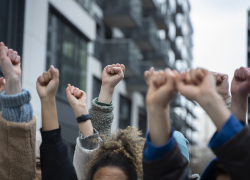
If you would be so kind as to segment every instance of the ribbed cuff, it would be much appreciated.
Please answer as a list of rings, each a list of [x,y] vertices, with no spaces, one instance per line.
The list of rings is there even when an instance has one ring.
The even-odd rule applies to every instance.
[[[98,141],[99,143],[99,132],[95,129],[93,127],[94,133],[94,134],[83,138],[82,134],[81,134],[79,130],[79,140],[80,142],[82,147],[86,149],[91,150],[98,148],[99,144]]]
[[[6,95],[6,91],[2,92],[0,95],[0,101],[2,105],[2,116],[7,120],[13,122],[23,123],[28,122],[33,118],[33,110],[32,106],[30,102],[31,98],[31,96],[28,90],[24,89],[22,89],[22,92],[18,94],[12,95]]]
[[[55,145],[60,143],[64,140],[63,139],[61,135],[61,126],[57,129],[56,129],[49,131],[42,131],[42,127],[40,130],[42,138],[42,144],[51,145]]]
[[[96,98],[95,99],[96,104],[97,104],[101,106],[112,106],[113,104],[112,100],[110,104],[104,103],[98,101],[98,97]]]
[[[22,92],[18,94],[12,95],[6,95],[6,91],[3,91],[0,95],[0,99],[1,103],[4,108],[12,108],[22,106],[22,105],[30,102],[31,98],[31,96],[28,90],[24,89],[22,89]]]

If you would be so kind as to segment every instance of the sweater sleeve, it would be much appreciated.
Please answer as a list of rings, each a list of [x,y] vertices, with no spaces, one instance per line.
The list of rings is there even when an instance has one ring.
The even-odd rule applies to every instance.
[[[113,111],[114,107],[113,104],[111,104],[108,106],[99,105],[96,101],[98,99],[96,98],[92,100],[92,106],[89,112],[92,118],[91,122],[92,122],[93,127],[101,134],[105,134],[108,135],[111,131],[111,127],[114,117]]]
[[[0,179],[6,179],[10,180],[23,179],[31,180],[34,178],[36,171],[35,165],[36,161],[35,149],[36,135],[36,121],[35,117],[30,121],[26,123],[22,123],[10,122],[3,118],[2,113],[0,113]]]
[[[33,115],[33,110],[32,106],[30,102],[31,98],[31,96],[28,90],[24,89],[22,89],[22,92],[18,94],[12,95],[6,95],[6,91],[3,91],[0,95],[0,101],[2,105],[2,116],[7,120],[13,122],[17,122],[21,123],[24,122],[28,122],[32,119]]]
[[[73,164],[68,152],[68,149],[66,141],[62,138],[61,133],[61,128],[60,128],[50,131],[45,131],[39,130],[41,131],[42,139],[42,143],[40,147],[40,152],[41,156],[40,159],[41,161],[42,179],[45,180],[77,180],[76,172],[74,168]]]

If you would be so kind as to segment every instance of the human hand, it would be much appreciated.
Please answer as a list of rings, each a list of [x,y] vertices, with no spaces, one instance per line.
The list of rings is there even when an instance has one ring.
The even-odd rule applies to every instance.
[[[149,71],[145,71],[144,74],[144,78],[147,85],[149,88],[150,83],[155,72],[153,67],[151,67]]]
[[[111,104],[112,97],[114,90],[115,86],[124,78],[125,66],[122,64],[115,64],[117,65],[112,64],[114,65],[109,65],[104,68],[102,75],[102,84],[101,89],[98,100],[100,102],[109,104],[110,102]]]
[[[214,74],[216,81],[216,87],[217,91],[222,97],[222,98],[226,100],[227,99],[230,97],[229,89],[228,76],[227,74],[218,73],[216,72],[211,72]]]
[[[154,72],[154,73],[151,78],[153,79],[148,82],[149,84],[149,86],[146,98],[147,107],[161,107],[165,108],[168,104],[175,96],[177,93],[176,80],[178,79],[179,75],[177,71],[172,71],[172,70],[168,68],[164,71],[162,71]]]
[[[240,68],[235,70],[234,77],[231,84],[231,90],[232,96],[238,96],[244,98],[246,98],[250,92],[250,68],[248,67],[242,67]]]
[[[0,66],[7,83],[6,90],[6,94],[9,95],[17,94],[21,92],[22,92],[21,87],[21,74],[20,59],[21,59],[17,52],[12,50],[5,46],[3,42],[1,42],[0,45]]]
[[[59,82],[59,73],[58,69],[57,69],[53,67],[55,66],[51,65],[50,69],[42,74],[42,75],[38,77],[36,84],[37,91],[39,96],[41,100],[54,100],[55,98],[56,93],[58,88]]]
[[[68,87],[66,89],[67,98],[69,102],[75,113],[76,117],[79,117],[84,114],[89,114],[87,107],[86,97],[86,93],[78,88],[75,87],[68,84]]]
[[[4,78],[2,76],[0,79],[0,93],[4,91],[5,90],[6,82]]]

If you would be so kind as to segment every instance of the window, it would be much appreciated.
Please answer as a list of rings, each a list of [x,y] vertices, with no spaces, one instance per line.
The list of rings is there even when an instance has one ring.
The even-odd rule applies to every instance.
[[[52,65],[59,69],[60,73],[60,82],[57,94],[57,97],[61,98],[66,99],[66,93],[65,91],[68,83],[84,91],[86,90],[86,76],[87,54],[87,42],[83,35],[63,17],[59,14],[53,9],[50,9],[49,18],[48,32],[47,43],[47,70]]]
[[[145,137],[147,129],[147,113],[145,109],[146,108],[143,108],[139,107],[139,130],[142,131],[142,137]]]
[[[131,119],[130,121],[131,113],[131,101],[127,98],[121,95],[120,96],[120,101],[119,118],[119,127],[120,129],[124,129],[128,127],[126,126],[130,126]]]
[[[99,97],[100,89],[101,89],[102,81],[94,76],[93,79],[93,86],[92,95],[92,99],[97,98],[95,97]]]

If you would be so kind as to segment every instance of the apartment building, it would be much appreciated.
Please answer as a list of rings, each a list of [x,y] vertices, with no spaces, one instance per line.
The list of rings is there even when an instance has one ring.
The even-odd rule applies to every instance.
[[[22,57],[22,86],[30,90],[32,97],[32,103],[37,122],[37,131],[41,126],[41,107],[35,84],[37,77],[43,73],[52,64],[60,70],[60,84],[56,98],[59,122],[62,127],[62,132],[68,144],[72,154],[78,134],[78,128],[74,113],[67,100],[65,90],[68,83],[80,88],[86,92],[88,107],[91,107],[91,100],[98,96],[100,91],[102,70],[108,64],[123,63],[126,67],[125,78],[117,85],[112,99],[114,106],[114,121],[112,125],[112,130],[119,128],[125,128],[130,125],[139,128],[145,136],[147,129],[147,117],[144,100],[147,88],[143,76],[143,72],[153,66],[157,69],[169,68],[176,69],[180,72],[192,67],[192,37],[193,31],[189,15],[190,11],[190,5],[188,0],[168,0],[164,1],[148,0],[41,0],[2,0],[0,8],[0,39],[10,48],[16,49]],[[181,131],[189,140],[192,145],[198,142],[191,136],[197,129],[194,122],[196,117],[193,111],[195,104],[189,101],[182,96],[178,95],[171,104],[171,121],[175,129]]]

